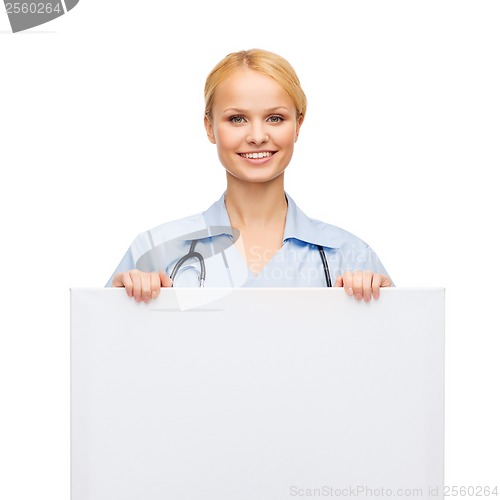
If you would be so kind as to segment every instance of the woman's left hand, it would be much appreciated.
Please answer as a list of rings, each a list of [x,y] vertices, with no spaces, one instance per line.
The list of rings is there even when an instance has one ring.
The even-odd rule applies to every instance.
[[[372,296],[374,299],[378,299],[380,295],[380,287],[392,287],[394,285],[388,276],[367,270],[363,271],[360,270],[352,272],[344,272],[344,274],[336,277],[335,287],[343,287],[348,295],[353,296],[358,300],[364,299],[366,302],[370,301]]]

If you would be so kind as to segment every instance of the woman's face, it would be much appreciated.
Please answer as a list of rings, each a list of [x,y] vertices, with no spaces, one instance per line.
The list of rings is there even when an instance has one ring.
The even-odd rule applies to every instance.
[[[297,140],[302,119],[297,119],[295,107],[291,98],[274,79],[256,71],[242,68],[219,85],[215,92],[213,103],[211,121],[205,116],[205,125],[209,139],[212,143],[216,144],[219,158],[228,173],[238,179],[247,182],[267,182],[283,174],[293,155],[294,144]]]

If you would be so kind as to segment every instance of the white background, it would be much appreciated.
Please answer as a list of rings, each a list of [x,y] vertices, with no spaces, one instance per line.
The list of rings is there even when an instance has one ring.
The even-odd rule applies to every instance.
[[[495,1],[371,1],[329,2],[281,1],[143,2],[82,0],[73,10],[55,21],[23,33],[12,34],[3,6],[0,13],[0,198],[2,241],[0,372],[0,498],[66,500],[69,496],[69,287],[103,286],[137,233],[172,219],[204,210],[223,193],[226,178],[202,125],[204,80],[211,68],[229,52],[256,47],[274,51],[286,57],[297,70],[310,104],[286,181],[286,189],[308,215],[348,229],[372,245],[398,286],[446,286],[446,485],[500,486],[498,294],[498,183],[494,176],[500,165],[500,4]]]

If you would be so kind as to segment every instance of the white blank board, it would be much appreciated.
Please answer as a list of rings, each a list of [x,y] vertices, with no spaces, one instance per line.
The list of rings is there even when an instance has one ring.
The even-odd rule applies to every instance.
[[[366,498],[396,496],[441,499],[444,471],[444,289],[384,289],[378,301],[358,302],[339,289],[163,289],[158,299],[148,305],[135,303],[122,289],[71,289],[71,477],[72,500],[282,500],[297,497],[347,497]]]

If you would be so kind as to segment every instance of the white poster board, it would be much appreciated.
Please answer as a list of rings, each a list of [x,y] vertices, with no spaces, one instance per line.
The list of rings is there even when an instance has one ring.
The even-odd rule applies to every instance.
[[[150,304],[137,304],[120,289],[71,289],[71,364],[72,500],[282,500],[297,497],[401,497],[436,498],[442,496],[444,465],[444,289],[426,289],[385,289],[379,301],[357,302],[339,289],[301,289],[163,290],[159,298]]]

